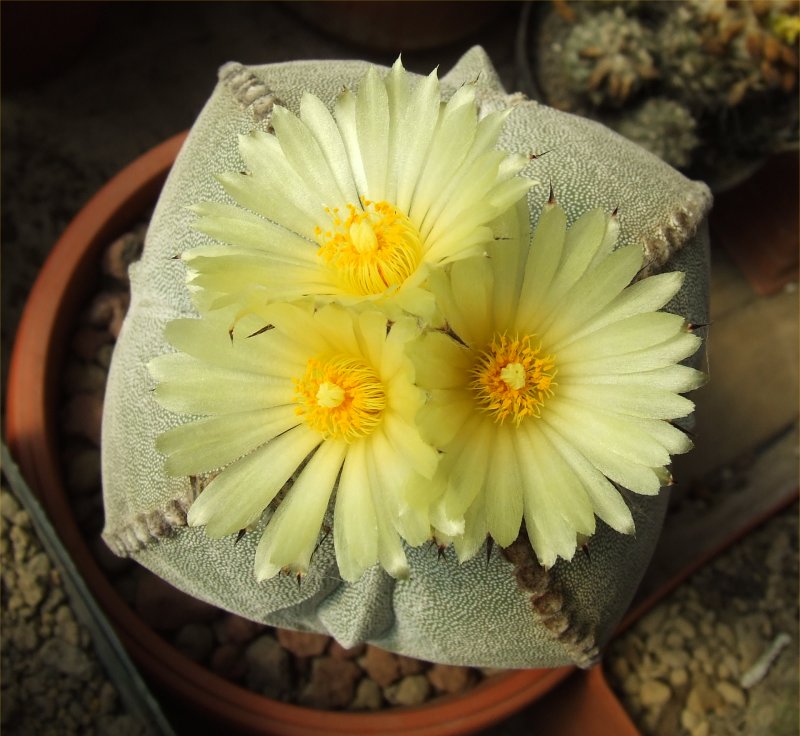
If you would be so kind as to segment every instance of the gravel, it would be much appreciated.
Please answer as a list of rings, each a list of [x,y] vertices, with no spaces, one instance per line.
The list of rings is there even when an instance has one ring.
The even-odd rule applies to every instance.
[[[0,490],[0,566],[2,570],[2,628],[0,635],[2,646],[2,709],[0,715],[3,733],[13,736],[47,735],[62,736],[76,735],[141,736],[150,733],[141,722],[125,712],[115,688],[107,678],[94,653],[88,631],[80,625],[66,596],[59,571],[52,565],[33,528],[28,512],[23,509],[13,494],[3,486]]]
[[[613,687],[645,736],[729,736],[748,735],[795,736],[798,732],[798,508],[795,504],[706,566],[611,645],[606,657],[607,670]]]

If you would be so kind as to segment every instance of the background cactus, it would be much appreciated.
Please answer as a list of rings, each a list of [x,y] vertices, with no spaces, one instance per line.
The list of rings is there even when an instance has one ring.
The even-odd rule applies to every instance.
[[[609,125],[621,134],[642,146],[676,168],[686,168],[691,162],[693,154],[700,141],[696,133],[697,123],[694,117],[687,107],[677,101],[661,97],[648,99],[640,105],[618,119],[608,121]]]
[[[764,0],[741,2],[718,0],[683,0],[674,3],[650,2],[555,3],[542,20],[533,55],[536,78],[549,104],[603,121],[685,171],[721,186],[771,153],[798,144],[798,120],[796,93],[798,82],[797,36],[800,28],[800,5],[794,0]],[[683,136],[677,145],[659,145],[644,125]],[[660,98],[658,105],[643,106],[648,98]],[[704,145],[690,144],[692,132]]]
[[[596,106],[621,106],[647,82],[658,76],[651,50],[653,46],[652,33],[634,18],[627,16],[620,6],[612,10],[602,11],[593,16],[590,22],[575,24],[565,40],[563,60],[572,92],[587,99]]]

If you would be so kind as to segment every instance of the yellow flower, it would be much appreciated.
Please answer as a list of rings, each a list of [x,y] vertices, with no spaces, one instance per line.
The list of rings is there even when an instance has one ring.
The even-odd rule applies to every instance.
[[[461,560],[473,556],[488,534],[502,547],[516,540],[523,520],[532,545],[542,565],[552,566],[558,557],[571,559],[579,535],[587,537],[595,531],[595,514],[619,532],[633,533],[633,520],[617,486],[642,494],[656,494],[668,478],[669,455],[689,451],[692,441],[669,421],[690,414],[694,404],[679,394],[703,384],[703,373],[677,363],[695,352],[701,340],[689,331],[683,317],[659,311],[682,287],[683,273],[664,273],[630,284],[642,267],[643,255],[637,246],[615,249],[617,221],[598,210],[587,212],[567,230],[565,212],[552,202],[547,205],[531,242],[527,230],[527,209],[520,207],[510,220],[510,240],[490,248],[488,257],[458,262],[431,280],[450,332],[430,331],[410,348],[420,386],[427,389],[431,398],[418,417],[425,438],[444,451],[433,482],[417,485],[411,495],[432,499],[431,520],[444,541],[452,538]]]
[[[240,314],[259,311],[265,304],[314,296],[318,303],[336,301],[349,306],[368,303],[395,317],[406,311],[430,321],[437,310],[432,296],[424,287],[429,270],[482,252],[494,236],[488,224],[523,196],[532,183],[516,175],[529,159],[494,150],[508,110],[493,112],[479,120],[473,85],[462,86],[446,104],[442,104],[436,72],[414,83],[398,59],[384,79],[373,66],[362,79],[355,94],[345,91],[337,100],[333,116],[322,101],[308,92],[303,96],[298,117],[280,106],[273,113],[274,135],[256,131],[240,138],[239,147],[247,172],[221,174],[219,180],[236,205],[205,202],[196,206],[197,229],[228,245],[207,245],[184,253],[189,283],[201,312],[236,303]]]
[[[377,311],[349,312],[335,304],[316,310],[296,305],[274,305],[269,314],[270,330],[251,318],[252,337],[229,340],[225,312],[168,323],[165,337],[180,351],[155,358],[148,367],[157,382],[156,399],[170,411],[202,417],[161,434],[156,447],[167,456],[167,472],[173,475],[194,475],[220,471],[190,507],[188,523],[203,526],[213,538],[231,534],[255,524],[285,486],[288,490],[267,525],[255,557],[256,576],[262,581],[283,570],[306,573],[335,487],[336,493],[333,528],[336,556],[342,578],[352,582],[377,561],[396,578],[408,574],[401,537],[414,546],[431,537],[426,509],[412,508],[404,498],[404,487],[415,474],[431,478],[438,460],[437,453],[422,440],[413,420],[424,399],[413,383],[413,369],[403,350],[419,330],[412,318],[397,320],[389,329],[386,317]]]

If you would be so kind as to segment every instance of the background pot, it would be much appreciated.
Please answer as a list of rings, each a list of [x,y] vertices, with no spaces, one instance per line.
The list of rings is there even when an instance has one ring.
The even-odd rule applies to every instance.
[[[99,281],[99,259],[104,246],[142,217],[155,200],[186,135],[180,133],[134,161],[102,188],[76,216],[52,251],[31,292],[15,340],[9,374],[6,433],[12,451],[30,485],[35,489],[79,570],[117,630],[128,651],[153,680],[198,710],[238,731],[265,734],[453,734],[470,733],[506,717],[553,688],[571,672],[571,668],[511,671],[495,676],[462,696],[444,696],[424,706],[364,714],[320,711],[289,705],[250,692],[221,678],[187,658],[150,629],[120,597],[94,559],[71,510],[63,482],[58,435],[59,385],[70,331],[79,310]]]

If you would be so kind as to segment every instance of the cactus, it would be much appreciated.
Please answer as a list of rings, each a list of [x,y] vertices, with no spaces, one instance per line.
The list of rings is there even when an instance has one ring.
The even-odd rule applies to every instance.
[[[663,98],[650,98],[617,120],[610,120],[610,126],[618,132],[638,144],[676,168],[685,168],[691,163],[693,152],[700,142],[696,133],[697,123],[687,107],[674,100]]]
[[[617,7],[612,10],[599,12],[589,22],[576,24],[564,42],[563,60],[572,92],[589,100],[593,105],[618,107],[622,105],[648,81],[656,78],[657,72],[650,49],[653,45],[650,32],[635,19],[626,17],[622,8]]]
[[[707,4],[687,3],[675,8],[658,30],[656,41],[664,85],[677,98],[697,109],[711,110],[721,107],[735,107],[746,102],[751,97],[775,90],[791,93],[797,85],[797,52],[775,32],[769,20],[770,14],[759,11],[759,5],[748,3],[730,5],[719,3]]]
[[[167,355],[165,360],[185,367],[198,361],[225,362],[232,352],[256,350],[256,343],[243,342],[232,349],[225,329],[208,343],[164,330],[174,319],[197,317],[180,253],[200,248],[223,248],[198,228],[194,205],[201,202],[229,213],[233,201],[217,183],[219,173],[244,169],[237,138],[287,123],[269,110],[276,99],[297,115],[311,92],[330,111],[343,88],[355,88],[370,66],[360,62],[297,62],[251,67],[225,66],[219,83],[193,127],[167,181],[151,221],[143,258],[131,272],[132,301],[111,365],[103,422],[104,538],[112,550],[131,557],[190,594],[251,619],[275,625],[330,633],[346,646],[363,640],[411,656],[442,662],[499,667],[546,667],[572,663],[589,666],[622,617],[652,553],[666,509],[667,492],[648,497],[622,491],[637,535],[620,534],[601,521],[588,543],[592,554],[542,563],[524,533],[504,549],[483,542],[463,563],[449,547],[439,555],[425,545],[404,547],[409,576],[397,580],[376,564],[351,583],[343,581],[336,560],[334,533],[320,536],[307,573],[298,580],[279,574],[258,583],[253,573],[261,534],[273,516],[234,509],[251,532],[212,539],[202,527],[187,525],[187,511],[198,495],[198,478],[169,476],[156,442],[165,432],[182,433],[188,421],[160,405],[147,365],[174,350],[168,341],[197,356]],[[560,207],[556,220],[584,235],[597,229],[590,223],[613,221],[612,232],[630,278],[644,261],[641,276],[665,270],[684,272],[683,285],[665,307],[674,315],[659,315],[669,322],[707,323],[707,232],[704,224],[711,198],[706,186],[690,181],[652,155],[600,125],[506,94],[483,50],[473,48],[440,83],[445,101],[471,83],[482,122],[498,110],[507,115],[497,148],[530,158],[523,173],[534,182],[523,214],[532,226],[552,204],[547,192],[551,181]],[[576,278],[580,275],[571,237],[562,236],[564,260]],[[178,404],[198,372],[187,370],[171,389]],[[252,216],[231,234],[252,237]],[[388,332],[371,327],[370,335],[391,341],[399,323]],[[321,400],[338,407],[335,387],[327,386]],[[229,389],[214,379],[209,402]],[[331,503],[321,526],[330,527],[335,511]],[[595,244],[610,249],[614,241],[599,234]],[[291,328],[286,335],[306,339],[308,330]],[[661,468],[647,490],[667,480]],[[273,330],[252,330],[277,340],[278,322]],[[681,328],[680,343],[697,342]],[[597,208],[603,211],[581,221],[581,214]],[[406,411],[407,393],[394,405]],[[292,495],[291,477],[280,500]],[[551,286],[557,291],[569,284],[563,279]],[[629,297],[643,294],[635,283]],[[582,270],[600,271],[587,262]],[[259,473],[247,477],[257,485]],[[661,435],[676,438],[671,428]]]
[[[703,145],[691,146],[689,137],[683,139],[680,154],[673,145],[662,147],[666,160],[695,175],[719,182],[736,169],[748,170],[752,162],[788,145],[797,146],[798,117],[796,94],[798,83],[797,35],[800,30],[799,7],[795,0],[759,0],[755,2],[725,2],[721,0],[683,0],[671,3],[649,2],[627,3],[587,3],[559,4],[544,20],[536,52],[537,76],[550,103],[605,122],[620,132],[651,141],[649,150],[655,150],[655,136],[643,135],[644,98],[659,98],[676,102],[696,121],[695,134]],[[678,107],[662,105],[648,107],[647,117],[652,123],[659,110],[668,117],[658,128],[688,130],[688,117],[677,112]]]

